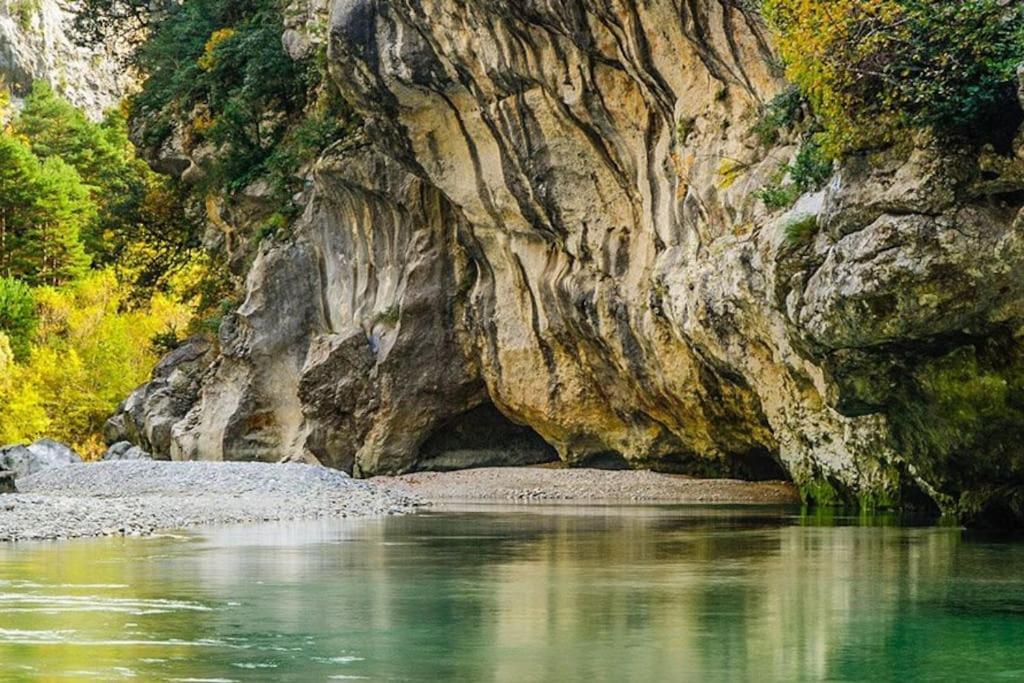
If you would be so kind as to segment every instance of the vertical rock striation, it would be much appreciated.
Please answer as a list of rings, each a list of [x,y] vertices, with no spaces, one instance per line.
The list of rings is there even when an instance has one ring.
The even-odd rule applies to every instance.
[[[1021,149],[942,149],[929,140],[847,160],[822,192],[805,196],[785,215],[771,214],[754,195],[797,151],[791,139],[768,148],[751,132],[765,103],[783,89],[760,18],[732,0],[333,0],[326,36],[331,77],[366,123],[360,140],[334,146],[314,167],[305,211],[289,239],[264,244],[248,277],[247,300],[222,329],[220,353],[204,372],[196,400],[171,429],[166,453],[176,458],[311,459],[364,474],[413,470],[445,459],[446,442],[469,465],[465,444],[540,436],[565,461],[761,477],[790,475],[819,501],[836,494],[873,503],[929,500],[968,512],[995,504],[1011,510],[1024,464],[1014,445],[1024,433],[1018,336],[1024,304]],[[551,457],[537,444],[509,449],[530,460]],[[290,26],[287,40],[297,51],[312,40]],[[136,395],[128,404],[134,420],[152,410]],[[804,225],[798,240],[787,226]]]

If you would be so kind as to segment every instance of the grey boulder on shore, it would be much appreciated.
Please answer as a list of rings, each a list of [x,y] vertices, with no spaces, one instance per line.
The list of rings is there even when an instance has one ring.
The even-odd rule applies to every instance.
[[[0,491],[4,490],[4,480],[11,481],[54,467],[58,467],[82,462],[82,458],[69,447],[61,443],[48,439],[42,439],[29,445],[11,445],[0,448]]]
[[[127,441],[120,441],[111,445],[102,457],[102,461],[152,460],[153,456],[149,453],[141,448]]]

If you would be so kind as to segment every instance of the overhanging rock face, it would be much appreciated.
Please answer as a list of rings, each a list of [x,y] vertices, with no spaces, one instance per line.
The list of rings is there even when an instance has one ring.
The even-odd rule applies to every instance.
[[[170,432],[173,457],[247,459],[312,458],[366,475],[427,467],[423,446],[446,424],[484,404],[543,438],[562,459],[576,464],[606,458],[636,466],[710,473],[766,471],[778,464],[810,493],[826,499],[833,492],[878,503],[925,498],[965,510],[1012,499],[1024,465],[1008,446],[1024,431],[1017,376],[1024,273],[1019,162],[1012,152],[942,149],[924,141],[915,152],[885,152],[845,162],[824,192],[803,197],[786,215],[770,214],[754,195],[797,151],[791,139],[767,149],[751,131],[761,107],[782,89],[760,19],[725,0],[578,1],[335,0],[328,21],[330,76],[367,121],[361,138],[329,153],[316,169],[306,212],[287,241],[264,245],[249,275],[247,300],[222,330],[220,354],[208,369],[196,401]],[[785,236],[795,220],[811,226],[801,241]]]

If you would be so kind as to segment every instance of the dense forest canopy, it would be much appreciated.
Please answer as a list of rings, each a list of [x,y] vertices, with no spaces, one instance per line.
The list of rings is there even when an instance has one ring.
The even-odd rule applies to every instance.
[[[60,437],[89,453],[98,452],[101,423],[128,392],[144,380],[161,352],[187,332],[215,333],[222,314],[237,300],[231,293],[240,281],[226,269],[223,252],[204,253],[200,241],[207,224],[211,196],[229,204],[254,181],[270,187],[266,220],[250,237],[253,244],[290,223],[298,210],[291,197],[303,186],[299,170],[352,126],[352,115],[323,83],[323,51],[295,61],[282,46],[283,6],[278,0],[190,0],[182,3],[88,0],[77,18],[78,39],[84,42],[140,37],[125,66],[140,74],[144,86],[121,107],[94,123],[44,83],[37,83],[17,111],[4,106],[6,125],[0,138],[0,402],[0,442],[25,441],[44,435]],[[153,172],[137,152],[131,136],[151,158],[176,133],[184,154],[201,147],[207,150],[199,176],[188,183]]]

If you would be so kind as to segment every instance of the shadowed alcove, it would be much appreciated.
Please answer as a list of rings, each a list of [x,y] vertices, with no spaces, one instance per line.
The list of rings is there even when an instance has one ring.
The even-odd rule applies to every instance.
[[[514,423],[501,413],[492,403],[485,403],[450,420],[435,430],[420,447],[419,455],[415,470],[446,471],[478,467],[515,466],[555,462],[559,459],[556,450],[548,444],[532,428]]]

